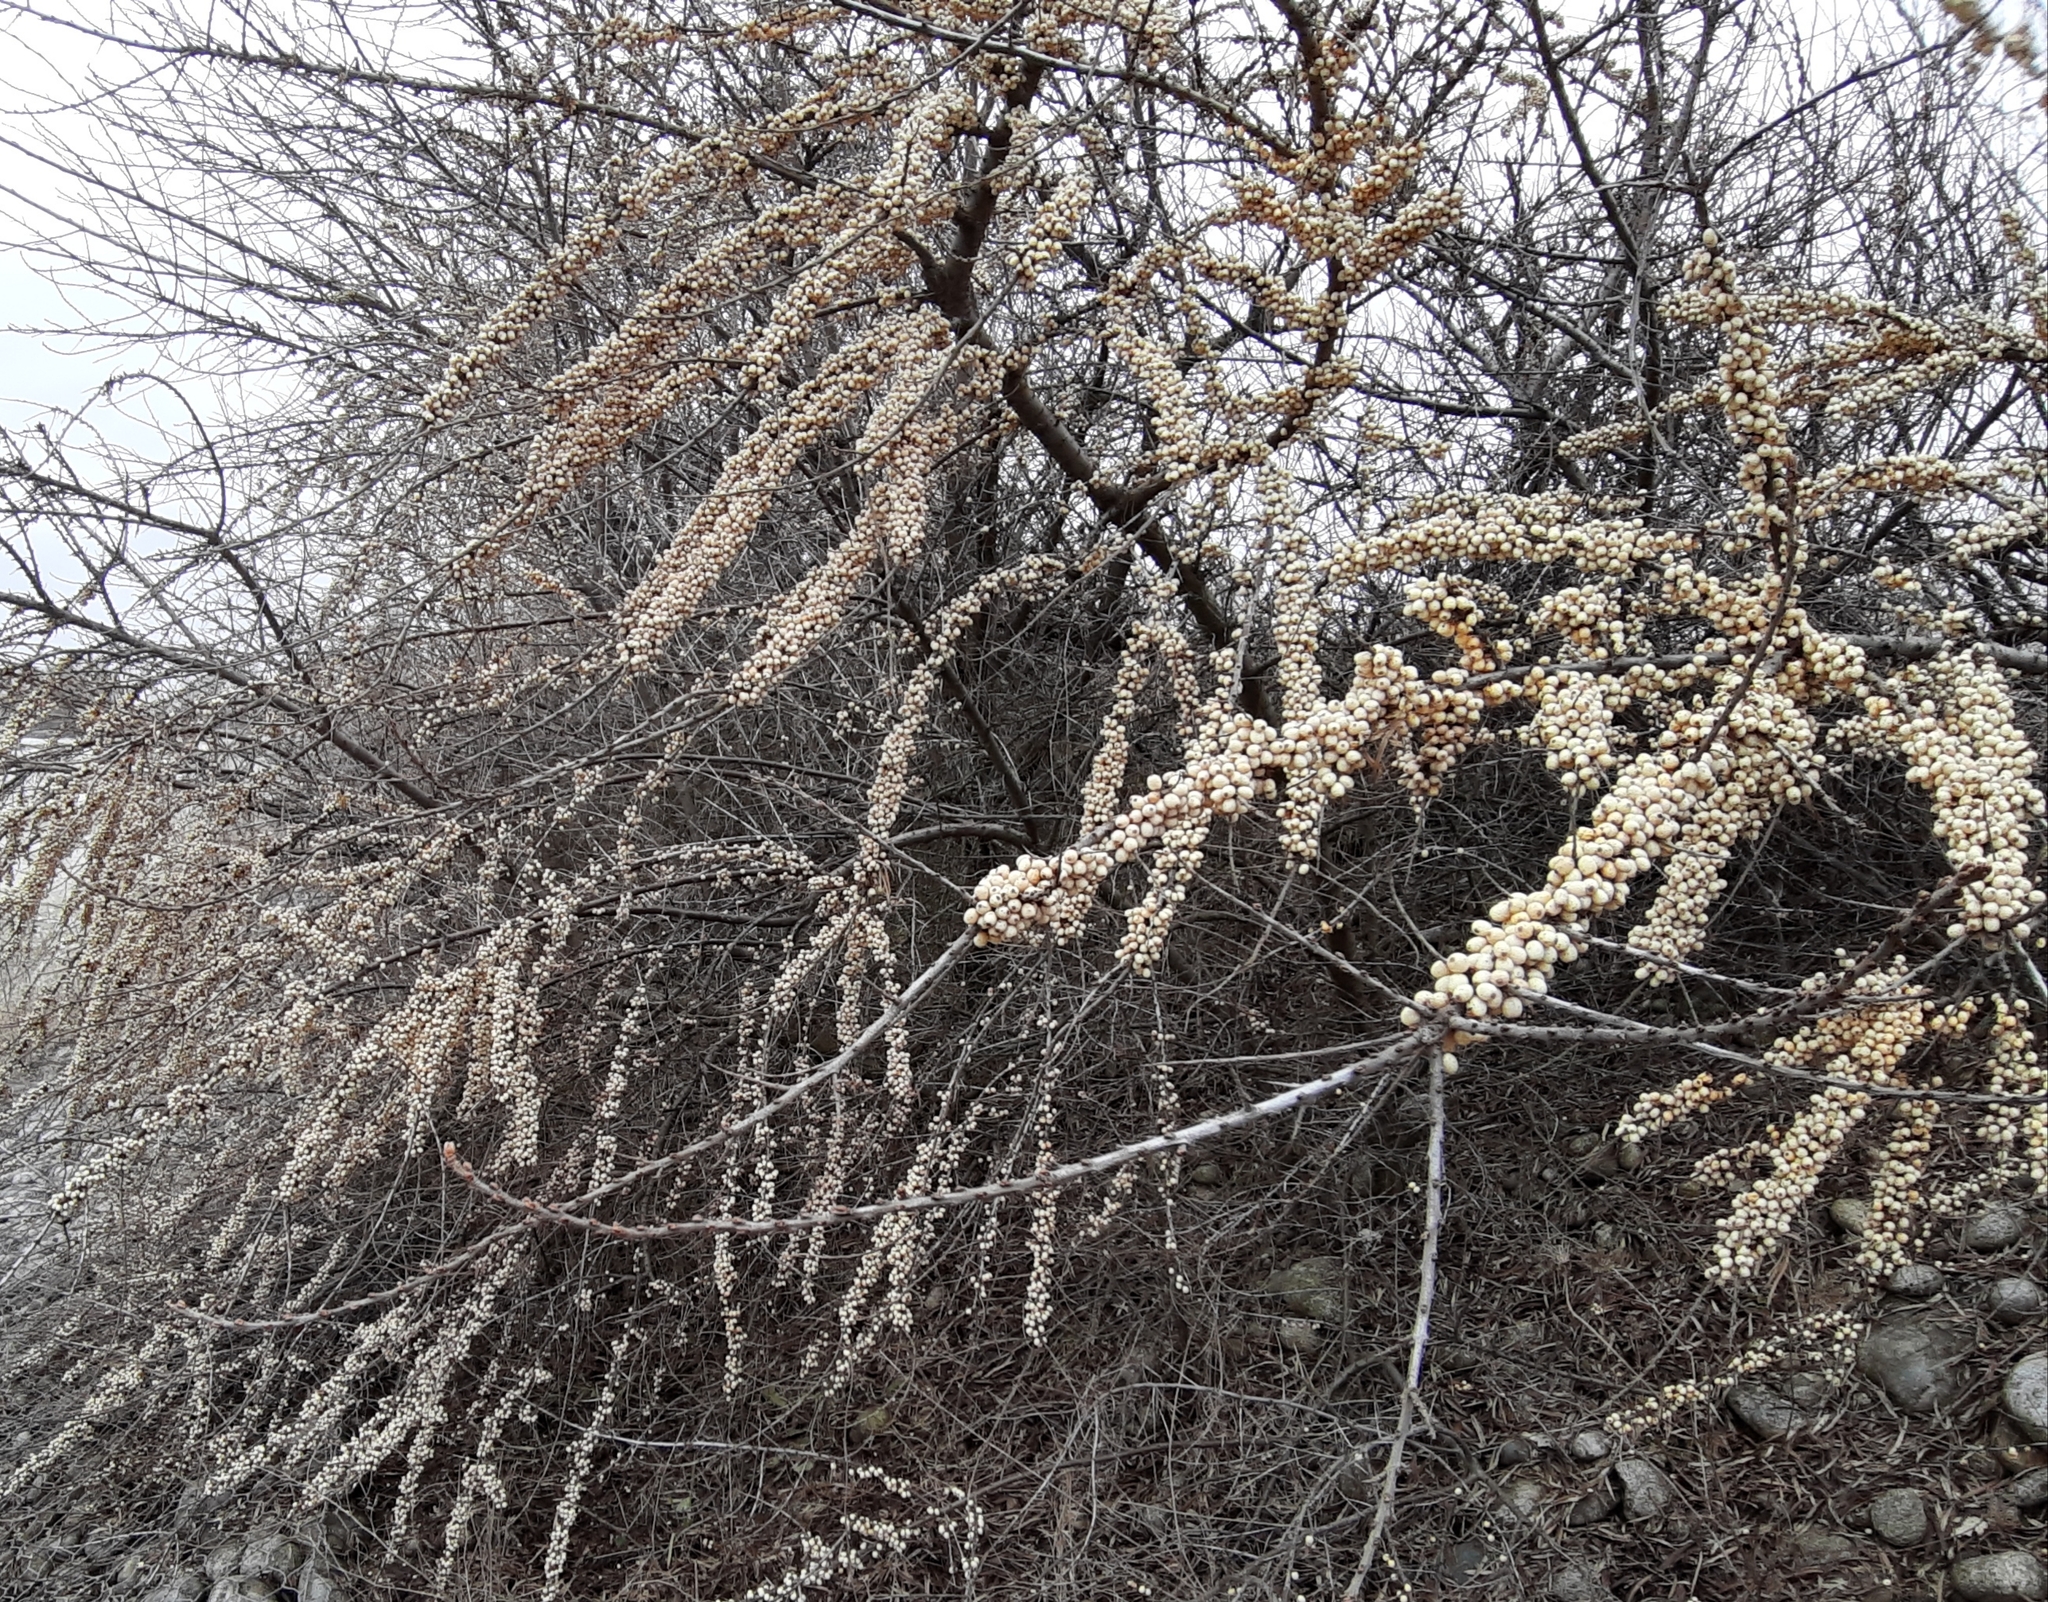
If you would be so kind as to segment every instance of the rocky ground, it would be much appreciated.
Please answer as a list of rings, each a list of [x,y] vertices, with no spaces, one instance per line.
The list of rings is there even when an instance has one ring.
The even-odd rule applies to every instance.
[[[1733,1298],[1702,1283],[1701,1247],[1726,1199],[1679,1188],[1696,1151],[1634,1152],[1546,1106],[1474,1128],[1447,1224],[1425,1420],[1401,1480],[1401,1561],[1385,1597],[1543,1598],[1571,1602],[1837,1597],[1889,1602],[2048,1602],[2048,1208],[2024,1197],[1990,1198],[1936,1227],[1914,1260],[1873,1293],[1852,1264],[1865,1213],[1854,1171],[1831,1177],[1773,1278]],[[1112,1330],[1157,1367],[1209,1360],[1244,1397],[1311,1398],[1361,1442],[1384,1434],[1413,1305],[1409,1279],[1385,1271],[1387,1243],[1412,1239],[1419,1208],[1412,1108],[1364,1150],[1224,1149],[1190,1167],[1182,1203],[1188,1271],[1202,1290],[1172,1347],[1160,1330]],[[21,1514],[0,1547],[0,1597],[188,1602],[337,1602],[431,1595],[429,1547],[390,1548],[349,1508],[295,1521],[197,1496],[144,1523],[90,1497]],[[1370,1457],[1304,1475],[1303,1525],[1352,1554],[1377,1508],[1384,1459]],[[1136,1468],[1100,1486],[1102,1518],[1169,1533],[1192,1512]],[[1325,1163],[1329,1178],[1261,1231],[1251,1198],[1267,1193],[1277,1164]],[[29,1240],[49,1175],[24,1166],[8,1194],[10,1251]],[[1662,1385],[1692,1380],[1700,1393],[1639,1430],[1614,1424]],[[655,1584],[578,1591],[611,1599],[695,1595],[672,1575]],[[1301,1574],[1301,1596],[1339,1595],[1349,1562],[1330,1583]],[[58,1248],[16,1278],[66,1272]],[[1249,1596],[1271,1594],[1271,1574],[1245,1572]],[[1794,1326],[1824,1332],[1815,1340],[1772,1339]],[[1230,1508],[1203,1507],[1213,1529]]]
[[[1929,1258],[1896,1270],[1879,1295],[1852,1305],[1853,1365],[1846,1370],[1791,1347],[1750,1374],[1709,1386],[1701,1403],[1639,1433],[1618,1435],[1603,1425],[1513,1432],[1487,1447],[1468,1476],[1487,1512],[1450,1521],[1440,1569],[1418,1593],[1551,1597],[1557,1602],[1656,1597],[1845,1596],[1888,1602],[2040,1602],[2048,1593],[2048,1293],[2042,1286],[2048,1217],[2002,1201],[1984,1206],[1930,1246]],[[1824,1266],[1855,1243],[1868,1207],[1846,1196],[1816,1211],[1806,1288],[1810,1306],[1845,1288]],[[1549,1395],[1502,1399],[1494,1417],[1561,1410],[1554,1384]]]

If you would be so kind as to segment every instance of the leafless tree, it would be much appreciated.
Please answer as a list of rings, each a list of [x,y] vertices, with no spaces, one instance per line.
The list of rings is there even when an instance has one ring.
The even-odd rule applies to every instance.
[[[1626,0],[1573,19],[1523,6],[690,6],[642,15],[508,3],[464,6],[7,15],[99,49],[89,142],[29,126],[8,147],[69,188],[47,256],[134,309],[105,335],[156,349],[163,452],[127,459],[70,421],[4,441],[7,916],[21,973],[6,1119],[39,1210],[7,1243],[10,1560],[33,1595],[175,1564],[224,1529],[343,1510],[372,1537],[347,1558],[360,1588],[447,1595],[1403,1596],[1482,1571],[1507,1595],[1584,1561],[1545,1521],[1501,1512],[1501,1441],[1596,1422],[1644,1443],[1690,1438],[1738,1373],[1812,1368],[1835,1386],[1879,1286],[1985,1196],[2048,1179],[2048,1084],[2033,1049],[2035,861],[2048,321],[2021,61],[1987,57],[1981,20],[1805,37],[1798,5]],[[1705,1525],[1617,1560],[1635,1595],[1748,1543],[1764,1490],[1718,1468]],[[1830,1246],[1810,1204],[1866,1199],[1860,1241]]]

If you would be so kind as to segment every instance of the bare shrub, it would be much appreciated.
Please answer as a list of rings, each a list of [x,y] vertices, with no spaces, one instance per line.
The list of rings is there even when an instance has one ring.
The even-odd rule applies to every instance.
[[[16,1126],[61,1129],[49,1208],[67,1243],[24,1280],[4,1392],[17,1447],[5,1484],[24,1551],[89,1483],[167,1528],[217,1509],[357,1508],[379,1533],[364,1583],[582,1594],[1393,1594],[1431,1567],[1483,1441],[1550,1408],[1651,1432],[1765,1362],[1841,1364],[1863,1291],[1781,1299],[1817,1197],[1869,1164],[1868,1283],[1976,1198],[2048,1179],[2048,1091],[2034,1046],[2038,699],[2048,285],[1971,39],[1886,41],[1787,103],[1797,17],[1634,4],[1573,33],[1535,9],[890,8],[440,11],[428,68],[367,27],[282,12],[233,43],[177,15],[130,18],[120,47],[148,67],[103,113],[133,171],[86,165],[104,276],[225,362],[281,364],[280,400],[153,467],[86,461],[57,433],[10,441],[5,910],[18,952],[53,951],[13,1015]],[[1676,1243],[1729,1316],[1645,1313],[1599,1398],[1462,1381],[1538,1260],[1501,1220],[1528,1149],[1623,1114],[1607,1172],[1645,1164],[1639,1231]]]

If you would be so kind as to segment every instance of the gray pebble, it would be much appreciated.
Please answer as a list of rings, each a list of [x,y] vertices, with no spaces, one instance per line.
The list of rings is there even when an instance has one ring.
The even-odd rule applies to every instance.
[[[1444,1551],[1442,1566],[1446,1577],[1453,1585],[1466,1585],[1478,1578],[1488,1567],[1497,1555],[1496,1549],[1483,1540],[1467,1538],[1450,1543]]]
[[[1828,1571],[1855,1560],[1860,1554],[1855,1540],[1838,1532],[1813,1528],[1807,1528],[1794,1533],[1786,1543],[1785,1554],[1788,1561],[1796,1568],[1815,1571]]]
[[[1996,1204],[1972,1219],[1965,1225],[1962,1236],[1963,1244],[1973,1250],[1985,1252],[2001,1251],[2015,1244],[2020,1238],[2025,1226],[2025,1216],[2019,1207],[2008,1204]]]
[[[1668,1476],[1649,1460],[1641,1458],[1624,1458],[1615,1465],[1614,1476],[1619,1488],[1624,1515],[1631,1520],[1646,1520],[1660,1517],[1671,1511],[1678,1499],[1677,1488]]]
[[[238,1572],[246,1576],[259,1576],[282,1580],[289,1576],[303,1564],[308,1554],[300,1543],[285,1535],[269,1534],[253,1538],[243,1550]]]
[[[1907,1263],[1896,1268],[1888,1279],[1886,1288],[1891,1294],[1907,1298],[1923,1300],[1939,1295],[1945,1284],[1943,1273],[1931,1264],[1919,1263]]]
[[[1988,1317],[2001,1324],[2015,1325],[2028,1321],[2041,1313],[2048,1300],[2040,1286],[2029,1278],[2013,1276],[1996,1280],[1986,1294],[1985,1309]]]
[[[1339,1470],[1334,1484],[1338,1492],[1347,1502],[1358,1504],[1376,1501],[1380,1493],[1382,1480],[1366,1463],[1355,1458]]]
[[[346,1557],[353,1551],[362,1532],[362,1526],[339,1506],[328,1505],[322,1512],[320,1522],[320,1535],[328,1550],[338,1556]]]
[[[2032,1554],[2022,1551],[2008,1551],[1964,1557],[1952,1565],[1949,1578],[1954,1594],[1964,1602],[2041,1602],[2048,1597],[2048,1572]]]
[[[1609,1602],[1612,1594],[1597,1568],[1585,1563],[1571,1563],[1558,1570],[1551,1579],[1546,1593],[1551,1602]]]
[[[1269,1276],[1262,1289],[1264,1295],[1278,1298],[1288,1311],[1305,1318],[1335,1323],[1343,1320],[1345,1313],[1345,1277],[1342,1259],[1334,1256],[1320,1256],[1298,1262]]]
[[[1511,1436],[1501,1443],[1495,1453],[1495,1467],[1505,1469],[1525,1466],[1536,1460],[1538,1453],[1536,1446],[1524,1436]]]
[[[1905,1413],[1929,1414],[1953,1401],[1964,1385],[1961,1360],[1975,1343],[1966,1331],[1916,1315],[1888,1320],[1873,1327],[1858,1350],[1857,1369],[1882,1387],[1894,1405]]]
[[[1613,1438],[1597,1426],[1580,1431],[1571,1438],[1566,1447],[1567,1454],[1573,1461],[1581,1463],[1594,1463],[1606,1457],[1613,1447]]]
[[[1925,1542],[1930,1524],[1924,1502],[1918,1492],[1908,1488],[1895,1488],[1882,1493],[1870,1503],[1869,1517],[1872,1530],[1881,1540],[1896,1548],[1912,1547]]]
[[[346,1592],[340,1584],[309,1563],[300,1573],[294,1587],[298,1602],[346,1602]]]
[[[2002,1390],[2002,1401],[2006,1411],[2033,1440],[2048,1440],[2048,1352],[2035,1352],[2021,1359],[2008,1374]]]
[[[1865,1235],[1871,1213],[1871,1204],[1866,1198],[1838,1198],[1829,1205],[1828,1214],[1831,1221],[1842,1234],[1853,1238]]]
[[[1501,1489],[1501,1500],[1506,1511],[1522,1522],[1533,1523],[1539,1518],[1548,1498],[1547,1488],[1539,1481],[1531,1478],[1518,1478],[1509,1481]]]
[[[1774,1390],[1752,1381],[1742,1381],[1731,1387],[1723,1399],[1728,1411],[1749,1434],[1761,1440],[1780,1440],[1811,1429],[1815,1421],[1814,1416]]]
[[[203,1576],[188,1570],[180,1572],[148,1593],[142,1602],[196,1602],[205,1594],[207,1583]]]
[[[2000,1490],[1999,1496],[2014,1508],[2025,1511],[2048,1504],[2048,1467],[2035,1467],[2019,1475]]]
[[[1401,1166],[1376,1157],[1364,1157],[1349,1170],[1347,1181],[1354,1194],[1367,1199],[1387,1199],[1405,1194],[1409,1177]]]
[[[1612,1179],[1620,1172],[1619,1148],[1612,1142],[1598,1144],[1581,1156],[1579,1162],[1580,1171],[1587,1176],[1603,1180]]]
[[[1823,1407],[1838,1388],[1818,1373],[1800,1372],[1785,1376],[1778,1387],[1797,1406],[1816,1409]]]
[[[210,1549],[204,1560],[204,1571],[209,1580],[216,1581],[233,1577],[240,1571],[243,1542],[230,1542]]]
[[[1611,1516],[1618,1509],[1620,1498],[1615,1489],[1603,1478],[1599,1484],[1573,1502],[1566,1515],[1566,1523],[1569,1527],[1578,1528],[1599,1522]]]

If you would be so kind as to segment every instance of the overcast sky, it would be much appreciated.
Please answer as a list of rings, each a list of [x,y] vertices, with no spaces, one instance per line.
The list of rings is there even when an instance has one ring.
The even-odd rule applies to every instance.
[[[38,270],[37,242],[49,237],[52,222],[39,206],[64,210],[62,190],[52,176],[16,151],[0,149],[0,199],[0,427],[17,428],[50,409],[70,410],[86,406],[112,375],[137,368],[138,356],[78,338],[54,337],[39,330],[81,327],[113,315],[118,308],[110,299],[76,287],[61,288]],[[8,46],[0,55],[0,132],[19,137],[28,118],[67,120],[90,115],[72,105],[74,95],[88,82],[99,46],[75,33],[0,19],[0,32]],[[139,447],[148,441],[148,430],[129,424],[120,407],[92,406],[103,430]]]

